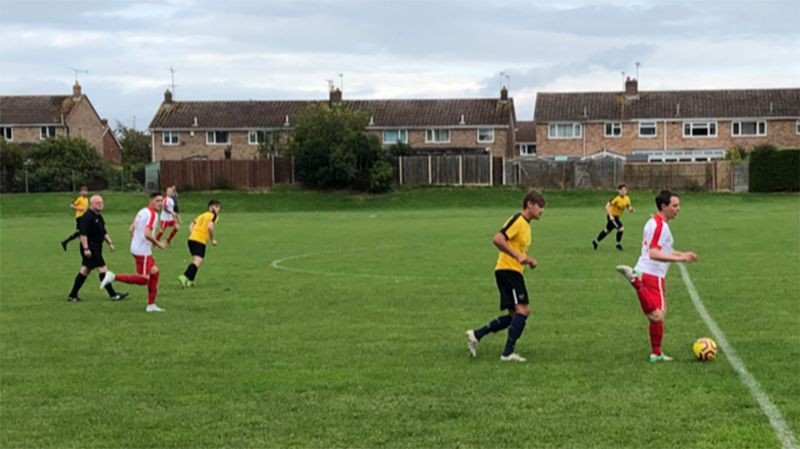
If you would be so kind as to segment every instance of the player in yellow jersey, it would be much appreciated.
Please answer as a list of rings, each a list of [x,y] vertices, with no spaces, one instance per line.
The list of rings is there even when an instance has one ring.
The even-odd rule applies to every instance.
[[[633,214],[635,211],[628,195],[628,190],[625,184],[618,185],[618,194],[609,200],[605,206],[607,223],[605,229],[601,230],[596,239],[592,241],[593,249],[598,249],[600,242],[615,229],[617,230],[616,239],[616,249],[622,251],[623,249],[621,242],[623,236],[624,228],[621,221],[621,217],[625,209],[629,210]]]
[[[197,272],[205,257],[206,244],[210,240],[212,245],[216,246],[217,242],[214,238],[215,230],[219,215],[221,205],[218,200],[211,200],[208,204],[208,210],[195,218],[189,226],[190,234],[188,242],[188,246],[192,257],[192,261],[188,266],[184,273],[178,279],[181,286],[186,287],[194,286],[194,282]]]
[[[78,238],[80,234],[79,227],[81,218],[85,214],[89,207],[88,194],[88,186],[81,186],[79,195],[69,206],[75,211],[76,231],[65,239],[60,242],[62,248],[66,253],[68,243],[73,240]]]
[[[527,254],[531,242],[530,220],[540,220],[545,206],[545,200],[540,193],[531,190],[523,199],[521,211],[506,221],[501,230],[494,236],[493,244],[500,250],[495,268],[495,277],[500,296],[500,309],[509,311],[507,315],[501,315],[479,329],[465,331],[471,357],[476,357],[478,341],[486,335],[508,328],[508,335],[504,351],[500,357],[501,361],[512,361],[523,362],[527,360],[514,352],[516,342],[522,334],[530,311],[529,298],[522,273],[526,265],[534,269],[538,262]]]

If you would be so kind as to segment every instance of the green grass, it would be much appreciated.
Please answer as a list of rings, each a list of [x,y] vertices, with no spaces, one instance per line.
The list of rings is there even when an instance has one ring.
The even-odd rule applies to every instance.
[[[691,360],[690,345],[698,337],[711,336],[693,306],[676,266],[667,280],[668,312],[664,347],[677,361],[655,366],[648,364],[647,324],[631,291],[612,269],[617,263],[635,263],[642,226],[652,208],[652,193],[633,193],[637,214],[625,214],[625,253],[615,251],[610,237],[596,253],[589,244],[603,223],[602,206],[610,192],[548,192],[544,220],[533,223],[532,253],[541,266],[525,275],[534,309],[518,348],[530,363],[510,365],[498,362],[505,335],[486,336],[474,361],[468,358],[462,332],[496,317],[498,300],[492,272],[497,254],[489,241],[504,220],[518,210],[523,191],[507,189],[418,189],[378,197],[291,191],[253,194],[226,192],[182,194],[181,205],[187,222],[213,195],[223,200],[217,247],[210,248],[194,289],[180,290],[176,281],[189,259],[184,228],[172,248],[155,254],[162,271],[159,302],[166,314],[145,314],[145,288],[116,284],[132,296],[119,304],[107,302],[94,274],[81,291],[83,302],[69,305],[65,300],[79,263],[75,243],[65,255],[56,243],[72,229],[67,194],[1,196],[0,205],[0,447],[360,447],[777,448],[781,446],[764,414],[724,357],[702,364]],[[696,250],[702,262],[688,267],[703,302],[797,436],[800,421],[800,196],[685,194],[681,215],[671,224],[678,249]],[[144,201],[142,194],[107,194],[105,216],[119,251],[105,254],[111,270],[120,273],[133,271],[126,226]]]

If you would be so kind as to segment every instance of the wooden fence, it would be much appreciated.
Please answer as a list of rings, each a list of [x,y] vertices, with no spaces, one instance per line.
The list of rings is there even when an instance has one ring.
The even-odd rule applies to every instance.
[[[274,157],[264,160],[202,160],[160,161],[160,169],[158,175],[158,183],[162,189],[170,185],[176,185],[180,190],[219,189],[233,188],[240,189],[261,189],[268,188],[277,183],[290,183],[294,181],[293,170],[293,162],[290,158]]]
[[[502,185],[502,180],[504,159],[487,155],[427,155],[423,156],[400,156],[395,167],[398,173],[396,179],[401,185]]]

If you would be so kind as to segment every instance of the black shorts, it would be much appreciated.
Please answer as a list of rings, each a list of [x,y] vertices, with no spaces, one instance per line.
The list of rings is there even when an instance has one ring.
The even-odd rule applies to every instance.
[[[106,264],[103,258],[102,253],[102,245],[89,245],[91,252],[91,256],[87,257],[84,255],[82,246],[79,243],[78,247],[82,259],[81,266],[84,266],[91,270],[96,268],[105,266]]]
[[[79,217],[75,219],[76,225],[76,230],[79,230],[80,225],[80,221],[81,217]]]
[[[498,289],[500,293],[500,310],[514,310],[517,305],[522,304],[529,305],[529,298],[522,273],[511,270],[496,270],[495,275]]]
[[[204,258],[205,256],[206,245],[192,240],[188,240],[188,245],[191,255],[194,256]]]
[[[607,217],[607,221],[606,228],[607,231],[611,231],[615,229],[618,229],[623,227],[620,217]]]

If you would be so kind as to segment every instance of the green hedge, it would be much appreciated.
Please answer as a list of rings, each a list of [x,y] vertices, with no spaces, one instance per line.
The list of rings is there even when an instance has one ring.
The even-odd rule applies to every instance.
[[[750,154],[749,177],[749,191],[754,192],[800,192],[800,149],[780,150],[773,148],[757,148]]]

